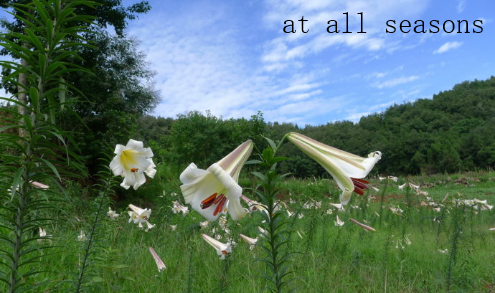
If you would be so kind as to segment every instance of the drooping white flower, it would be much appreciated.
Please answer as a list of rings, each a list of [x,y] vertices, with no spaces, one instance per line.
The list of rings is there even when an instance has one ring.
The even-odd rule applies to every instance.
[[[86,241],[87,239],[87,238],[83,230],[81,230],[80,233],[81,234],[77,237],[78,241]]]
[[[363,196],[366,187],[369,182],[362,179],[368,175],[368,174],[381,157],[381,152],[377,151],[371,153],[365,158],[334,148],[307,137],[298,133],[291,132],[287,136],[289,140],[305,153],[316,161],[328,171],[335,180],[342,191],[340,198],[341,203],[345,204],[349,201],[353,191]]]
[[[338,215],[337,214],[336,219],[334,222],[335,226],[342,226],[346,223],[342,221],[341,221]]]
[[[243,240],[244,239],[250,246],[250,250],[253,250],[258,240],[257,238],[252,238],[247,236],[243,234],[239,234]]]
[[[202,234],[203,239],[215,249],[217,253],[220,257],[220,259],[225,259],[225,256],[231,253],[231,242],[228,242],[225,244],[205,234]]]
[[[398,185],[398,189],[401,190],[405,189],[403,188],[408,184],[406,183],[405,183],[401,185]]]
[[[116,155],[110,163],[110,167],[114,175],[125,177],[121,185],[123,188],[127,189],[132,186],[135,190],[136,189],[146,182],[145,174],[152,178],[156,175],[155,165],[152,160],[153,154],[152,149],[143,147],[143,142],[130,139],[126,146],[118,144],[116,147],[114,152]]]
[[[109,211],[107,212],[107,216],[111,219],[113,220],[119,217],[120,215],[121,214],[117,214],[116,211],[112,210],[109,206]]]
[[[373,228],[367,225],[363,224],[356,220],[352,218],[350,218],[350,221],[362,227],[363,229],[375,232],[376,230]]]
[[[338,211],[343,211],[341,212],[345,211],[345,209],[343,205],[344,204],[340,204],[330,203],[330,205],[336,208],[337,208]]]
[[[208,220],[215,221],[221,213],[228,212],[235,221],[240,220],[246,213],[240,203],[240,199],[242,195],[242,189],[237,183],[241,169],[253,150],[253,144],[250,139],[242,144],[220,161],[211,165],[207,170],[198,169],[195,164],[191,163],[180,175],[180,179],[182,183],[181,188],[185,202],[192,205],[190,206]]]
[[[189,211],[188,207],[184,206],[177,201],[173,201],[173,205],[172,210],[174,214],[179,213],[183,213],[183,216],[187,215]]]
[[[152,247],[149,247],[149,250],[153,257],[155,261],[159,272],[167,268],[161,259]]]
[[[145,231],[148,231],[152,229],[155,225],[153,225],[148,221],[151,214],[151,209],[143,209],[131,204],[129,204],[129,208],[133,211],[128,211],[129,217],[130,215],[129,224],[131,221],[135,224],[138,224],[138,228],[142,229],[144,228],[143,224],[147,224]]]

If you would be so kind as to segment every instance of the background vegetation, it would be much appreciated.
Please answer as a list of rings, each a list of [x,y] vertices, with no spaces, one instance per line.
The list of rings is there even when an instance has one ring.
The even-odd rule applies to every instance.
[[[495,153],[495,77],[482,81],[464,82],[431,98],[393,106],[383,112],[364,117],[357,123],[346,121],[317,126],[265,122],[261,112],[247,119],[228,119],[194,111],[167,118],[148,115],[161,97],[152,84],[153,73],[137,48],[137,42],[122,34],[127,22],[150,9],[146,0],[125,8],[120,1],[2,0],[0,6],[12,12],[14,21],[2,20],[2,54],[9,54],[14,61],[2,61],[2,86],[12,97],[1,97],[0,120],[0,291],[5,292],[183,292],[254,292],[271,285],[262,276],[267,272],[263,245],[258,245],[251,251],[239,238],[240,233],[260,239],[259,226],[272,227],[269,243],[280,248],[281,268],[274,271],[287,288],[298,288],[303,292],[387,292],[463,291],[472,292],[490,292],[495,286],[493,274],[495,234],[491,230],[495,213],[493,208]],[[379,149],[384,155],[371,176],[373,187],[363,198],[355,196],[344,211],[335,207],[340,191],[322,168],[289,144],[283,144],[277,155],[291,158],[277,165],[279,173],[290,173],[291,177],[271,186],[271,208],[285,207],[266,216],[254,211],[238,223],[218,221],[203,227],[198,213],[179,214],[173,207],[181,202],[179,174],[191,161],[204,168],[220,159],[243,141],[252,138],[260,152],[266,144],[263,136],[279,139],[289,131],[297,131],[322,142],[362,156]],[[137,191],[118,188],[106,166],[116,143],[125,144],[129,138],[141,140],[154,150],[158,173]],[[147,233],[127,221],[128,203],[154,210],[150,221],[157,226]],[[239,243],[223,263],[199,236],[203,233]],[[256,200],[262,200],[257,179],[247,172],[240,178],[245,194]],[[158,272],[147,247],[154,247],[169,267],[165,272]],[[352,223],[351,218],[373,226],[378,232],[370,232]],[[402,175],[398,181],[376,179],[377,175]],[[112,220],[105,216],[110,206],[122,216]],[[338,215],[344,222],[343,226],[336,225]],[[115,28],[115,34],[108,33],[107,26]],[[261,171],[249,165],[246,171]],[[50,186],[40,188],[36,181]],[[449,173],[475,171],[459,175]]]

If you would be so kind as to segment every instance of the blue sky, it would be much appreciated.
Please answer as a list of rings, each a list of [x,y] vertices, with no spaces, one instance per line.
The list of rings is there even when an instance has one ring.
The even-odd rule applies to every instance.
[[[146,55],[152,69],[156,71],[155,84],[163,99],[153,114],[169,118],[191,110],[209,111],[217,117],[230,118],[249,117],[259,111],[264,112],[265,121],[292,122],[302,126],[308,124],[315,125],[344,120],[358,121],[361,116],[385,110],[389,105],[431,97],[438,92],[451,89],[455,84],[467,80],[486,79],[494,75],[495,61],[493,50],[495,43],[495,0],[445,0],[441,1],[393,0],[256,0],[250,1],[202,0],[173,1],[169,0],[151,0],[152,11],[129,23],[127,34],[141,40],[140,48]],[[467,20],[470,33],[436,33],[403,33],[397,30],[401,20],[423,20],[428,31],[430,20],[439,20],[441,26],[445,20]],[[297,33],[283,33],[284,20],[295,20]],[[330,34],[326,32],[328,20],[336,20],[341,33]],[[397,32],[385,33],[387,20],[395,20]],[[472,33],[475,20],[482,20],[483,33]],[[298,20],[304,15],[306,29],[308,33],[301,33]],[[349,34],[342,33],[345,29],[345,11],[349,13]],[[358,34],[361,25],[359,12],[363,12],[363,27],[367,34]],[[137,1],[123,0],[125,6]]]

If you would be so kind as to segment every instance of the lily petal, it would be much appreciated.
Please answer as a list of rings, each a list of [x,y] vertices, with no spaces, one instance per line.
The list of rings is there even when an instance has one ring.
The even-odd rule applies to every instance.
[[[340,150],[324,144],[298,133],[292,132],[287,136],[290,141],[325,168],[331,175],[337,183],[342,192],[340,199],[344,205],[349,201],[353,191],[361,193],[366,181],[358,180],[367,176],[376,163],[381,157],[381,152],[378,151],[370,153],[366,159],[362,157]]]

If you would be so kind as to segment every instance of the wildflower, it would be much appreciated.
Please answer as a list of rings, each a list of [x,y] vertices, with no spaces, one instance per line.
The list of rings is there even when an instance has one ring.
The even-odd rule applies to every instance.
[[[87,239],[87,238],[84,232],[81,230],[80,233],[81,234],[77,237],[78,241],[86,241]]]
[[[198,212],[208,220],[213,221],[217,219],[222,212],[228,211],[232,218],[237,221],[244,217],[246,212],[239,202],[242,194],[242,189],[237,183],[241,169],[252,151],[253,145],[252,141],[248,140],[242,144],[220,161],[212,165],[206,170],[198,169],[193,162],[181,173],[180,178],[182,183],[181,188],[186,203],[191,204],[192,208]]]
[[[371,227],[361,223],[354,219],[350,218],[350,222],[351,221],[356,224],[367,230],[372,231],[376,231],[375,229]]]
[[[201,228],[205,228],[209,225],[209,221],[208,220],[204,220],[206,221],[200,222],[200,226]]]
[[[165,269],[166,269],[166,267],[165,265],[158,255],[152,247],[149,247],[149,250],[153,257],[157,265],[158,269],[159,273],[160,272]]]
[[[328,209],[326,212],[326,214],[333,214],[333,210],[332,209]]]
[[[189,211],[188,207],[182,205],[177,201],[173,201],[173,205],[172,210],[174,214],[182,212],[184,217],[186,215]]]
[[[225,259],[225,256],[231,253],[231,242],[228,242],[225,244],[205,234],[202,234],[203,239],[215,249],[217,253],[220,257],[220,259]]]
[[[416,190],[420,188],[420,186],[418,185],[412,184],[414,183],[410,183],[408,184],[410,188],[416,189]]]
[[[151,158],[153,155],[152,149],[143,147],[143,142],[130,139],[126,146],[118,144],[116,147],[114,152],[116,155],[110,163],[110,168],[113,172],[113,175],[125,177],[121,185],[123,188],[127,189],[132,186],[135,190],[147,181],[146,180],[144,173],[151,178],[153,178],[156,172],[155,167],[156,167]]]
[[[345,209],[343,205],[344,204],[340,204],[330,203],[330,205],[336,208],[337,208],[338,211],[345,211]]]
[[[495,231],[495,228],[489,228],[489,231]]]
[[[447,254],[448,253],[448,249],[443,249],[445,250],[438,249],[440,253],[445,254]]]
[[[44,189],[48,189],[49,187],[49,186],[39,182],[35,181],[29,181],[30,184],[37,188]]]
[[[107,212],[107,216],[111,219],[113,220],[119,217],[120,215],[121,214],[117,214],[115,210],[114,212],[109,206],[109,211]]]
[[[399,191],[400,190],[403,190],[407,183],[405,183],[403,184],[398,186]]]
[[[40,239],[37,239],[38,242],[41,243],[47,240],[50,242],[52,241],[49,239],[51,236],[52,235],[47,235],[46,229],[45,231],[43,228],[39,227],[39,233]]]
[[[338,215],[337,214],[336,218],[335,222],[334,220],[335,226],[343,226],[345,222],[341,221]]]
[[[268,235],[268,231],[259,226],[258,225],[258,229],[262,235],[263,236],[264,236]]]
[[[381,157],[381,152],[377,151],[371,153],[365,158],[334,148],[319,142],[303,135],[292,132],[288,134],[288,139],[304,152],[315,160],[329,172],[335,180],[342,191],[340,198],[341,203],[345,204],[349,201],[353,191],[363,196],[366,187],[369,182],[362,179],[369,173],[376,163]]]
[[[175,231],[177,227],[177,225],[169,225],[172,231]]]
[[[250,250],[253,250],[258,240],[257,238],[251,238],[245,235],[241,234],[240,233],[241,238],[243,238],[250,246]]]
[[[393,181],[396,182],[398,181],[398,177],[394,176],[388,176],[388,179]]]
[[[142,209],[138,207],[131,204],[129,204],[129,208],[133,211],[128,211],[129,217],[130,215],[129,224],[132,220],[135,224],[137,223],[139,228],[142,229],[143,227],[143,223],[147,223],[147,229],[144,231],[148,231],[154,227],[155,225],[150,224],[148,221],[149,218],[151,213],[151,209]]]

